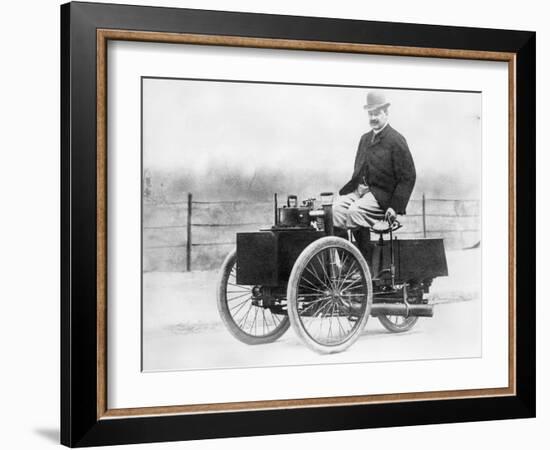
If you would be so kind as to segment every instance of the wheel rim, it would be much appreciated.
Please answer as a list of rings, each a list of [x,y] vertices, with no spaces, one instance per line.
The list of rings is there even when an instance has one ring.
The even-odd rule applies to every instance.
[[[368,287],[366,275],[355,257],[349,250],[339,247],[329,247],[313,255],[300,275],[296,297],[298,317],[306,334],[314,341],[323,346],[338,346],[350,339],[361,329],[361,318],[366,313],[368,293]]]
[[[416,320],[416,317],[408,317],[400,316],[386,315],[385,317],[397,328],[402,328],[408,326],[412,321]]]
[[[418,316],[409,316],[409,317],[390,315],[380,315],[379,319],[383,326],[390,331],[395,332],[407,331],[415,325],[418,320]]]
[[[225,301],[230,318],[237,327],[245,334],[251,337],[262,337],[269,336],[277,332],[285,323],[286,316],[282,316],[275,314],[268,308],[254,304],[252,292],[252,286],[237,284],[236,275],[236,259],[232,263],[229,273],[225,289]]]

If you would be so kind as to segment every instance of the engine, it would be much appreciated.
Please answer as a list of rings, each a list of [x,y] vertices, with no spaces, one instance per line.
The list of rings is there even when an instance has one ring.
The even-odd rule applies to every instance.
[[[274,210],[275,220],[272,229],[301,229],[322,230],[328,234],[332,234],[332,206],[333,192],[322,192],[321,197],[320,205],[316,198],[310,198],[303,200],[300,206],[296,195],[288,195],[286,204],[281,207],[278,207],[277,194],[274,195]]]

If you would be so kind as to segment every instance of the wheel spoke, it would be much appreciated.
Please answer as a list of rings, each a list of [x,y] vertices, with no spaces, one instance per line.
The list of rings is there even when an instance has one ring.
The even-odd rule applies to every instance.
[[[254,318],[250,328],[250,330],[251,332],[253,327],[256,332],[257,318],[258,313],[258,309],[257,307],[253,308],[255,309],[254,314]],[[256,334],[258,333],[253,333]]]
[[[339,330],[341,329],[341,325],[339,321],[339,318],[340,310],[338,302],[334,302],[333,312],[333,316],[335,324],[335,333],[337,333],[337,338],[342,335],[341,334]]]
[[[324,301],[328,303],[329,301],[330,303],[330,297],[323,297],[316,300],[309,302],[308,301],[309,305],[307,307],[302,310],[301,311],[302,314],[306,311],[315,306],[320,302]]]
[[[230,311],[230,315],[231,313],[232,317],[236,318],[239,312],[245,308],[245,304],[246,306],[248,304],[248,300],[245,300],[237,310],[233,313],[231,309]],[[250,303],[249,309],[251,308],[252,304]]]
[[[309,289],[321,292],[325,292],[324,291],[320,289],[310,280],[303,275],[301,279],[301,281],[303,281],[307,282],[310,286],[311,287],[303,286],[301,286],[305,289]]]
[[[331,305],[330,315],[329,320],[329,330],[328,339],[330,343],[330,338],[332,334],[332,328],[333,310],[333,305]]]
[[[340,261],[340,269],[344,268],[348,258],[349,258],[349,254],[344,252],[343,252],[341,256],[340,257],[340,253],[338,253]]]
[[[348,294],[344,294],[351,289],[356,289],[360,288],[363,283],[363,280],[362,279],[356,280],[355,280],[350,284],[343,290],[341,291],[343,295],[347,295]],[[361,284],[361,285],[359,284],[360,282]]]
[[[240,303],[229,308],[230,310],[231,311],[237,308],[239,308],[239,310],[243,307],[241,306],[245,304],[249,301],[249,299],[245,299]],[[238,310],[237,310],[235,314],[239,311]]]
[[[247,319],[251,309],[253,305],[251,303],[246,313],[247,314],[243,316],[242,320],[238,323],[239,328],[243,328],[243,325],[245,325]]]
[[[250,292],[246,292],[246,293],[241,294],[227,299],[228,302],[234,301],[239,299],[245,296],[250,296],[251,299],[251,295]]]
[[[311,270],[310,269],[309,267],[306,267],[306,270],[314,276],[321,284],[323,286],[327,287],[327,285],[324,281],[320,279],[318,275]]]
[[[300,281],[300,286],[305,290],[307,290],[319,292],[322,294],[326,293],[325,292],[314,285],[311,281],[304,277],[302,277],[302,279]],[[306,281],[304,282],[309,283],[309,286],[303,286],[301,282],[302,281]]]
[[[314,274],[319,281],[326,287],[327,287],[326,281],[324,281],[321,279],[322,277],[318,272],[316,268],[315,269],[315,264],[312,264],[311,266],[311,270],[313,270]],[[309,270],[310,267],[308,266],[305,268]]]
[[[347,271],[346,275],[344,276],[338,285],[337,289],[339,289],[340,290],[348,280],[351,277],[359,271],[357,270],[353,270],[352,272],[351,268],[355,265],[356,265],[356,261],[354,259],[351,264]]]
[[[318,315],[322,315],[325,311],[326,307],[331,305],[333,303],[330,301],[330,297],[323,300],[325,300],[325,303],[310,317],[315,317]]]
[[[277,323],[275,314],[273,314],[273,313],[270,309],[268,310],[271,317],[271,321],[273,322],[273,327],[277,328]]]
[[[234,282],[228,281],[227,286],[228,284],[228,289],[234,290],[237,291],[251,291],[251,288],[247,286],[243,286],[238,284]]]
[[[324,256],[324,253],[321,253],[322,257],[320,263],[321,261],[321,267],[322,267],[325,278],[330,281],[330,277],[326,270],[326,264]],[[319,256],[316,257],[319,259]]]

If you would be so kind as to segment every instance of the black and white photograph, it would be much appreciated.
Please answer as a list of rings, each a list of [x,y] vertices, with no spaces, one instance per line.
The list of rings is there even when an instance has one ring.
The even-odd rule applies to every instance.
[[[142,372],[151,372],[473,358],[482,357],[481,223],[482,125],[482,92],[377,86],[305,84],[247,80],[141,77]]]
[[[433,0],[378,2],[210,0],[32,0],[6,3],[2,33],[2,164],[3,218],[2,429],[0,447],[9,450],[124,446],[127,450],[307,450],[361,449],[456,450],[483,448],[514,450],[548,440],[550,421],[550,360],[545,279],[550,269],[547,194],[550,190],[550,140],[546,128],[550,88],[548,15],[543,2],[461,2],[455,6]]]

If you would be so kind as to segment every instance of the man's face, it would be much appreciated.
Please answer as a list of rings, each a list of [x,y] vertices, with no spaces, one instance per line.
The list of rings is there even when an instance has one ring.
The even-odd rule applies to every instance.
[[[388,120],[388,114],[386,109],[380,108],[381,109],[376,109],[368,112],[369,119],[369,123],[372,129],[378,130],[384,127]]]

